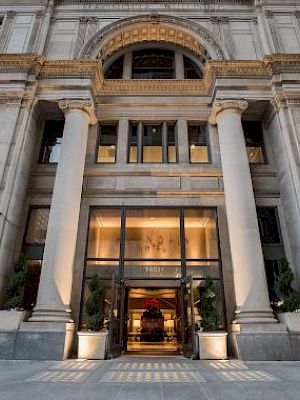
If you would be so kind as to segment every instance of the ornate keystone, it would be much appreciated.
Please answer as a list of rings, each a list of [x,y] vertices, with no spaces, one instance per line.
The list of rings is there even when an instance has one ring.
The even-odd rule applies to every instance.
[[[215,125],[217,124],[217,118],[218,114],[224,111],[226,111],[237,112],[241,114],[248,108],[248,102],[245,100],[225,100],[221,101],[215,101],[213,104],[211,116],[210,115],[209,122],[210,124]]]
[[[65,99],[67,100],[63,100],[59,101],[59,108],[65,113],[66,113],[71,110],[77,109],[85,112],[88,114],[90,121],[88,122],[92,125],[96,124],[98,120],[97,119],[95,113],[93,104],[91,100],[77,100],[69,99],[71,100]]]

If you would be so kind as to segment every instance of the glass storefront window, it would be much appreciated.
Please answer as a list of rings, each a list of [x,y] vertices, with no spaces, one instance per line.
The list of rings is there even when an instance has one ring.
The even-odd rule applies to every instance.
[[[167,131],[168,151],[168,162],[171,163],[176,163],[177,161],[177,148],[176,143],[175,126],[173,125],[169,125],[168,123]]]
[[[144,125],[143,138],[143,162],[154,163],[161,163],[163,155],[162,154],[162,138],[161,125]]]
[[[260,121],[242,121],[243,130],[244,134],[249,163],[254,164],[261,164],[265,163],[264,147],[263,138],[262,126]]]
[[[46,120],[44,130],[39,160],[40,163],[58,163],[59,160],[63,137],[64,121],[58,121]]]
[[[209,163],[209,156],[207,138],[206,126],[204,125],[189,124],[188,127],[189,150],[190,158],[190,163]]]
[[[201,279],[209,275],[217,279],[220,277],[220,262],[219,257],[216,212],[212,209],[186,209],[182,212],[180,208],[162,209],[153,208],[145,209],[137,208],[119,209],[105,208],[101,209],[93,208],[90,215],[87,255],[87,267],[97,273],[104,278],[110,277],[114,274],[134,278],[179,278],[185,273]],[[121,226],[125,227],[123,233]]]
[[[25,240],[27,245],[44,245],[46,237],[50,208],[34,208],[30,210],[30,214],[28,224]]]
[[[50,208],[48,207],[43,207],[37,208],[38,207],[30,209],[28,221],[23,244],[22,250],[26,257],[26,265],[25,267],[28,274],[28,279],[24,288],[23,297],[24,305],[26,310],[31,310],[35,305],[37,296],[40,276],[47,230]]]
[[[125,258],[146,259],[178,259],[181,257],[180,250],[180,222],[178,210],[156,209],[136,210],[127,210],[126,225],[125,248]]]
[[[137,133],[137,128],[138,128],[137,124],[130,124],[129,129],[129,155],[128,159],[129,163],[137,163],[138,161],[138,153]]]
[[[186,259],[218,259],[218,241],[217,230],[216,215],[214,210],[204,209],[187,209],[184,213],[185,239],[185,251]]]
[[[91,209],[90,218],[88,244],[88,258],[113,258],[118,259],[120,256],[120,247],[121,225],[121,211],[117,209]]]
[[[220,275],[220,262],[218,261],[210,261],[206,262],[200,261],[202,262],[196,261],[187,261],[186,264],[186,272],[187,276],[191,276],[192,274],[193,278],[196,278],[203,279],[208,276],[210,276],[213,278],[219,279]]]
[[[276,282],[278,282],[278,278],[281,273],[281,265],[282,259],[285,259],[285,251],[281,236],[279,220],[276,207],[257,207],[257,211],[258,223],[264,259],[270,300],[272,304],[276,298]]]
[[[273,207],[257,207],[258,222],[261,240],[263,245],[273,244],[273,245],[277,244],[281,244],[281,242],[278,224],[277,217],[276,209]]]
[[[97,158],[96,162],[101,163],[116,163],[116,157],[117,135],[117,124],[113,124],[111,125],[102,125],[99,130],[99,142],[98,147]]]
[[[177,163],[177,147],[174,123],[168,123],[166,122],[153,124],[140,122],[138,123],[130,123],[129,130],[128,153],[128,163]]]

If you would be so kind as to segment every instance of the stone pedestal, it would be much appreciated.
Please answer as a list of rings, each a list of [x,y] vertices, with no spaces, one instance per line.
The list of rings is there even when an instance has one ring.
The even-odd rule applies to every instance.
[[[289,360],[296,360],[295,356],[293,353],[289,334],[285,325],[280,323],[260,324],[232,324],[229,336],[229,346],[233,356],[239,359],[247,361],[266,361]]]
[[[71,349],[74,337],[74,323],[44,322],[23,322],[21,325],[16,337],[13,359],[22,360],[30,359],[37,360],[63,360],[70,357]]]

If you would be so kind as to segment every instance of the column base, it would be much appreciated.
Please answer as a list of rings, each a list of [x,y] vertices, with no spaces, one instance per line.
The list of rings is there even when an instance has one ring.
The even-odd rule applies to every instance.
[[[23,322],[21,325],[17,333],[14,349],[14,353],[12,359],[19,360],[63,360],[70,357],[72,347],[74,339],[74,329],[75,325],[74,323],[32,322]]]
[[[229,336],[229,348],[234,357],[246,361],[276,361],[285,360],[285,361],[297,359],[294,353],[291,345],[290,336],[285,325],[280,323],[242,324],[235,323],[231,325],[232,330]]]
[[[272,309],[270,308],[268,309],[258,309],[242,310],[238,310],[234,313],[236,313],[236,317],[234,321],[233,320],[233,324],[267,324],[271,323],[273,324],[278,322],[273,313]]]
[[[45,306],[37,305],[34,309],[31,318],[28,320],[31,322],[65,322],[63,323],[73,322],[73,319],[71,317],[71,310],[68,310],[64,308],[55,307],[51,306]]]

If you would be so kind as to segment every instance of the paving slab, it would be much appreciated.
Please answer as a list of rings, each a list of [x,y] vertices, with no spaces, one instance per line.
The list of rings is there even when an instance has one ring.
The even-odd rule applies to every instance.
[[[131,357],[127,356],[112,360],[102,361],[75,360],[57,361],[14,361],[0,360],[0,400],[105,400],[109,399],[120,400],[249,400],[300,400],[300,362],[243,362],[238,360],[216,361],[193,361],[180,357]]]

